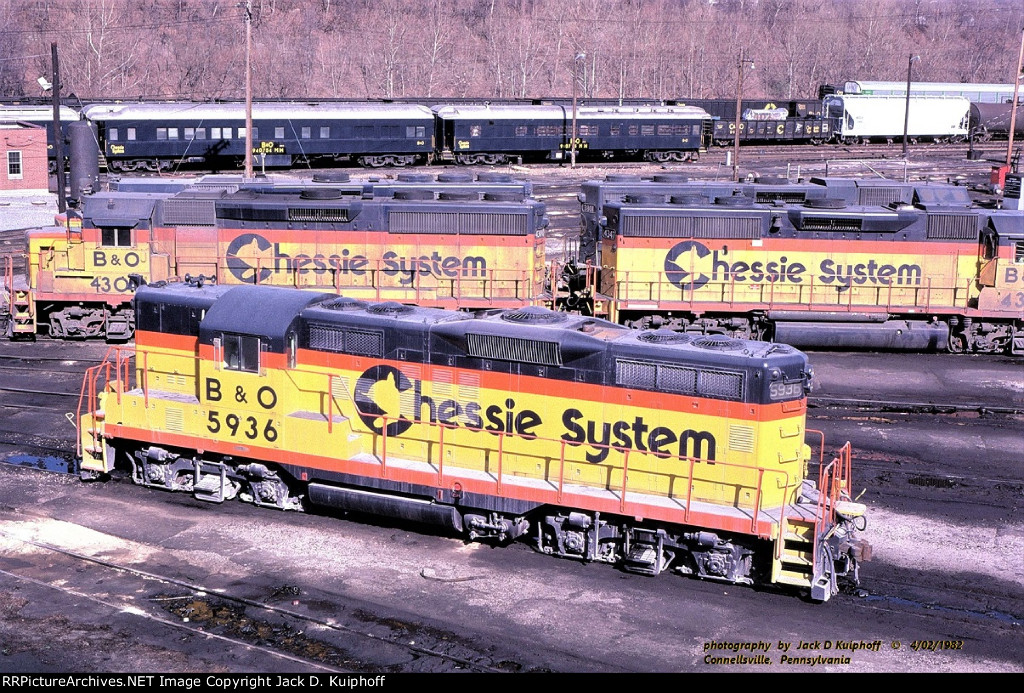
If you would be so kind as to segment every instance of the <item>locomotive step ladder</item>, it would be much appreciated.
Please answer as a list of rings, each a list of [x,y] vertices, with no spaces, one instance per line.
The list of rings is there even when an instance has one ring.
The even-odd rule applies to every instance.
[[[782,584],[803,587],[811,587],[814,575],[814,541],[816,526],[813,519],[805,519],[787,518],[783,538],[783,545],[777,581]]]
[[[36,331],[35,313],[31,297],[31,291],[25,278],[19,275],[14,277],[10,285],[10,323],[8,329],[11,336],[26,335],[34,335]]]
[[[629,572],[650,575],[658,575],[666,568],[672,557],[665,549],[664,544],[665,536],[664,531],[641,529],[635,530],[634,541],[623,561],[623,569]]]
[[[237,486],[227,478],[228,467],[221,463],[209,463],[196,461],[194,471],[193,496],[199,500],[216,503],[221,503],[234,497],[237,491]]]

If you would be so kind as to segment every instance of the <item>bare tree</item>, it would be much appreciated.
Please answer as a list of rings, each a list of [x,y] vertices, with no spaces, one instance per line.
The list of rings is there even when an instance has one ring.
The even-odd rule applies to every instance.
[[[923,56],[915,72],[922,80],[1010,82],[1024,15],[1020,0],[590,0],[286,0],[254,0],[256,96],[467,97],[492,98],[571,94],[575,55],[587,55],[579,67],[581,97],[681,99],[735,96],[738,53],[746,51],[759,67],[743,82],[746,95],[773,98],[814,97],[820,84],[848,79],[904,79],[908,52]],[[0,91],[17,96],[49,69],[49,43],[59,41],[65,91],[95,97],[176,96],[186,98],[236,97],[241,94],[244,59],[241,9],[235,0],[0,0],[0,50]]]

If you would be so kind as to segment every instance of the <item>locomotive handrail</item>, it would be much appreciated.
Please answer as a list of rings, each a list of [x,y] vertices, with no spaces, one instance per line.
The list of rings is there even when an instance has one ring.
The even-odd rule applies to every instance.
[[[764,475],[771,474],[779,477],[782,483],[783,499],[778,505],[779,527],[783,526],[788,516],[785,509],[791,503],[786,500],[797,488],[788,472],[716,460],[709,460],[698,457],[655,453],[657,457],[687,462],[689,468],[686,474],[646,471],[638,472],[643,474],[685,481],[687,486],[686,504],[683,510],[684,522],[690,522],[692,511],[692,498],[696,464],[701,463],[746,470],[750,474],[757,476],[757,482],[746,484],[731,481],[730,485],[753,489],[755,493],[750,509],[751,517],[750,532],[757,535],[757,526],[761,511],[767,509],[762,502]],[[438,436],[438,460],[432,462],[429,458],[425,462],[437,466],[437,486],[443,486],[444,476],[443,467],[444,429],[485,432],[499,437],[499,445],[495,486],[500,494],[503,480],[504,441],[506,437],[534,440],[558,444],[560,448],[558,479],[542,478],[554,486],[557,501],[562,502],[566,480],[566,448],[570,445],[569,441],[532,435],[488,430],[481,427],[462,426],[421,420],[418,424],[442,430]],[[619,487],[619,508],[621,513],[628,514],[629,503],[626,498],[628,484],[630,448],[606,444],[588,443],[593,448],[615,451],[624,454],[622,467],[605,467],[610,482],[612,472],[621,469],[623,480]],[[387,465],[388,422],[406,420],[399,416],[375,415],[382,423],[380,433],[371,431],[372,435],[382,437],[380,466],[383,477]],[[359,415],[364,415],[353,400],[353,405]],[[423,436],[422,442],[429,444],[430,440]],[[680,498],[673,494],[667,494],[668,498]],[[735,509],[743,510],[741,506],[734,504]],[[604,488],[611,491],[607,481]],[[573,465],[582,462],[568,462]]]
[[[818,446],[819,466],[823,464],[824,456],[825,435],[822,431],[815,429],[805,429],[805,434],[808,435],[814,434],[820,438],[820,445]]]
[[[105,390],[113,383],[122,383],[120,387],[114,388],[117,396],[117,402],[120,406],[122,393],[129,382],[130,372],[129,364],[132,356],[129,352],[134,351],[132,347],[110,346],[105,354],[100,364],[87,368],[80,391],[76,412],[76,427],[77,431],[76,454],[79,459],[83,456],[81,423],[84,413],[83,408],[87,403],[91,407],[96,405],[99,391]],[[99,433],[97,420],[94,415],[90,434],[95,438]],[[101,373],[105,376],[102,389],[97,387]],[[98,407],[89,411],[94,414],[98,411]],[[111,371],[115,376],[111,380]],[[111,364],[111,356],[115,358]]]
[[[386,300],[385,291],[404,292],[412,295],[411,302],[424,305],[430,301],[454,300],[471,301],[476,300],[490,305],[501,300],[533,300],[534,296],[524,296],[523,287],[532,287],[535,267],[516,269],[486,268],[487,276],[466,278],[460,274],[455,277],[435,277],[437,287],[423,286],[424,278],[434,277],[433,273],[416,270],[404,271],[412,277],[410,285],[384,286],[380,279],[385,271],[382,258],[367,262],[363,270],[369,282],[343,285],[340,279],[345,273],[337,267],[325,268],[331,277],[330,284],[307,283],[301,280],[302,273],[310,270],[293,266],[286,271],[287,285],[293,288],[317,290],[331,289],[339,295],[344,291],[359,292],[372,291],[373,297],[369,300],[378,301]],[[252,285],[260,284],[259,277],[262,272],[275,266],[275,260],[256,259],[252,268],[253,274]],[[227,256],[219,256],[216,261],[217,271],[224,275],[228,274]],[[502,284],[510,285],[513,289],[511,296],[503,296],[495,287]],[[464,289],[468,286],[478,286],[477,292],[469,292]],[[276,286],[282,285],[268,280],[267,285]],[[448,292],[440,290],[443,286],[448,286]]]
[[[965,280],[963,288],[957,285],[934,287],[932,277],[922,277],[920,285],[848,286],[817,283],[815,275],[808,277],[806,283],[794,284],[795,300],[780,299],[777,294],[787,287],[784,283],[768,280],[752,283],[751,296],[745,300],[739,298],[735,273],[730,273],[730,279],[709,281],[696,290],[689,286],[680,287],[665,279],[662,272],[654,270],[618,270],[613,287],[615,294],[612,298],[616,302],[649,301],[659,304],[678,303],[692,310],[714,304],[732,306],[745,304],[770,310],[782,307],[788,310],[806,310],[810,316],[817,305],[849,312],[862,311],[869,308],[894,313],[906,312],[908,305],[893,296],[897,292],[907,292],[913,297],[910,307],[926,312],[969,307],[970,280]],[[835,301],[822,301],[822,289],[838,293]],[[937,304],[935,299],[945,293],[949,295],[948,304]],[[865,292],[873,292],[874,302],[865,296]]]
[[[3,274],[4,286],[11,296],[11,300],[13,300],[13,255],[9,254],[2,255],[4,263],[3,266]]]

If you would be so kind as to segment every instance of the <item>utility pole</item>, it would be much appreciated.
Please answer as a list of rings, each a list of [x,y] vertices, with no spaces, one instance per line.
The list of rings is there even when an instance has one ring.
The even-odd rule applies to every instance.
[[[907,82],[905,104],[905,118],[903,134],[902,151],[903,158],[906,159],[908,152],[908,139],[909,113],[911,94],[911,87],[912,67],[914,60],[920,60],[920,55],[916,56],[911,54],[908,59]]]
[[[245,7],[246,40],[245,81],[246,121],[244,179],[250,179],[254,178],[253,169],[252,100],[251,44],[252,11],[251,0],[246,0]]]
[[[54,136],[54,145],[56,161],[56,184],[58,199],[58,212],[63,214],[66,210],[66,188],[64,165],[63,133],[61,128],[60,111],[60,82],[57,43],[51,43],[52,77],[53,130]]]
[[[571,147],[571,168],[575,168],[576,162],[577,138],[577,101],[578,79],[578,70],[580,62],[586,57],[584,53],[580,52],[574,56],[573,69],[573,91],[572,122]]]
[[[1006,167],[1011,166],[1016,120],[1017,110],[1019,102],[1019,91],[1022,72],[1024,68],[1024,32],[1022,32],[1021,46],[1017,66],[1015,78],[1014,96],[1012,103],[1009,130],[1007,154],[1006,155]]]
[[[733,177],[734,182],[739,182],[739,155],[742,102],[743,84],[744,68],[749,65],[750,70],[754,68],[754,64],[753,60],[745,57],[742,50],[738,60],[738,78],[735,119],[734,126]]]

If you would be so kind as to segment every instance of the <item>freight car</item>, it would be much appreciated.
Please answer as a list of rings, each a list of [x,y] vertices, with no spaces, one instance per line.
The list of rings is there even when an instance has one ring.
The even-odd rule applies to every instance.
[[[473,183],[393,183],[375,188],[364,185],[296,188],[267,186],[241,189],[189,187],[177,192],[98,193],[87,197],[79,210],[70,211],[67,226],[33,230],[28,233],[28,294],[10,302],[8,332],[32,336],[42,327],[53,337],[128,339],[133,331],[133,275],[150,282],[172,277],[203,276],[224,284],[273,284],[342,292],[354,298],[408,302],[437,306],[486,309],[550,302],[543,242],[548,221],[543,203],[527,198],[516,182],[479,182]]]
[[[968,134],[970,102],[965,97],[949,96],[924,96],[912,95],[909,99],[909,120],[906,119],[908,99],[904,96],[848,95],[830,95],[823,100],[824,117],[830,122],[830,130],[836,141],[847,143],[858,142],[885,141],[890,142],[903,136],[905,124],[908,137],[914,142],[923,141],[956,142],[964,141]]]
[[[953,96],[966,98],[972,103],[1003,103],[1012,100],[1015,88],[1013,83],[1002,84],[990,83],[911,82],[910,92],[912,96]],[[830,94],[893,96],[905,96],[907,92],[907,85],[905,81],[889,81],[851,80],[839,85],[822,85],[818,94],[823,98]]]
[[[546,555],[613,564],[644,576],[669,572],[738,584],[794,586],[818,601],[829,600],[844,582],[857,582],[859,564],[870,550],[856,535],[865,523],[865,507],[851,499],[849,443],[832,462],[810,471],[811,448],[805,443],[806,399],[812,372],[805,355],[789,347],[724,339],[693,339],[667,331],[633,331],[608,322],[532,307],[473,317],[463,312],[358,301],[329,294],[259,286],[176,285],[141,287],[136,297],[137,331],[133,374],[126,353],[87,374],[79,420],[81,472],[87,478],[129,469],[134,483],[218,503],[233,498],[276,509],[295,510],[324,506],[437,524],[470,540],[505,543],[522,537]]]
[[[638,196],[605,204],[600,217],[601,239],[593,265],[601,268],[596,284],[583,291],[594,298],[595,312],[627,325],[774,340],[804,346],[1024,354],[1024,213],[973,207],[966,189],[948,185],[865,183],[823,178],[812,183],[836,190],[798,205],[778,200],[766,205],[747,194],[707,198],[697,194],[664,197]]]
[[[1010,131],[1013,109],[1012,104],[980,103],[972,103],[970,107],[970,135],[974,141],[985,142],[995,139],[1008,139]],[[1024,138],[1024,106],[1018,106],[1013,126],[1015,139]]]
[[[831,140],[830,122],[823,117],[821,100],[812,99],[794,100],[744,99],[739,126],[740,144],[820,144]],[[670,102],[698,107],[709,113],[714,118],[711,139],[713,144],[719,146],[732,146],[736,140],[736,99],[690,99],[683,101]]]

